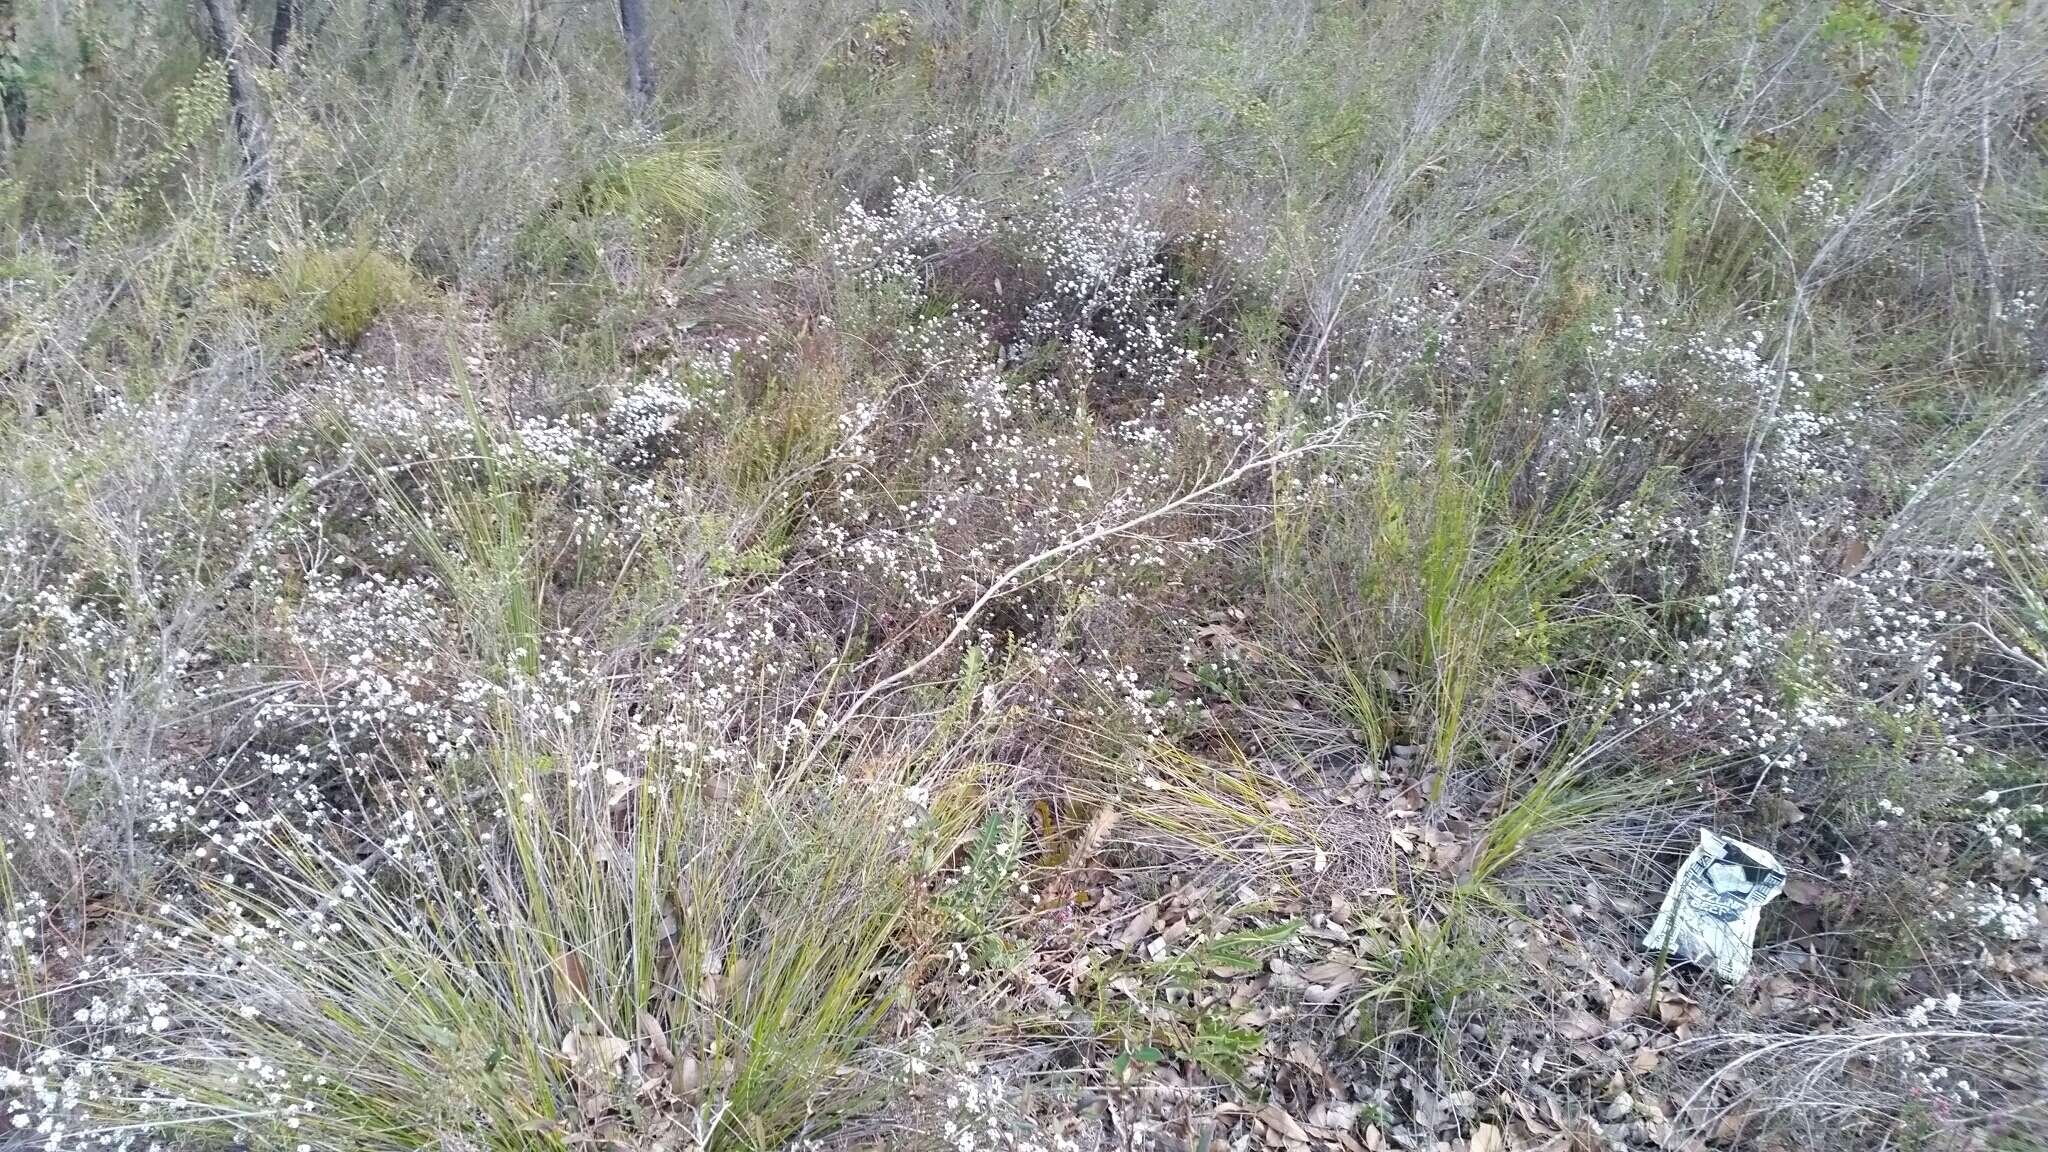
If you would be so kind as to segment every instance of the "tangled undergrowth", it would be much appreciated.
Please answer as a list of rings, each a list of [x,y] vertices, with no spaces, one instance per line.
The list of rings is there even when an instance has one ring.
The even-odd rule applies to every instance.
[[[0,297],[0,1147],[64,1149],[1378,1149],[2040,1148],[2048,1121],[2048,349],[2038,323],[2048,284],[2048,42],[2039,5],[1446,5],[1441,12],[1194,4],[1009,5],[660,15],[679,70],[623,114],[604,20],[566,15],[547,48],[530,11],[309,2],[253,88],[271,135],[260,185],[222,61],[200,62],[177,20],[35,18],[0,90],[37,76],[0,196],[12,227]],[[1734,984],[1641,944],[1666,885],[1703,827],[1767,846],[1790,870]]]

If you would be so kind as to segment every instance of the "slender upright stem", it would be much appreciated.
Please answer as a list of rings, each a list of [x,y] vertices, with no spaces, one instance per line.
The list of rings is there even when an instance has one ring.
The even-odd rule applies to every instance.
[[[644,121],[652,102],[655,84],[651,48],[651,37],[644,0],[618,0],[619,20],[626,51],[627,73],[627,92],[631,111],[636,121]]]

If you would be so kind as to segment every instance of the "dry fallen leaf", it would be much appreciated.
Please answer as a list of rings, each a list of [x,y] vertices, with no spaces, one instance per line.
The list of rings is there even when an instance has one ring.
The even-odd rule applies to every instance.
[[[698,1062],[694,1055],[685,1053],[674,1066],[671,1076],[671,1086],[679,1098],[688,1101],[694,1096],[701,1082],[701,1076]]]
[[[1119,812],[1111,805],[1105,804],[1096,812],[1076,849],[1070,865],[1078,869],[1086,866],[1119,818]]]
[[[1136,915],[1121,934],[1117,942],[1119,950],[1129,952],[1133,950],[1157,922],[1158,911],[1156,905],[1147,905],[1139,910]]]
[[[1826,896],[1826,891],[1821,885],[1803,877],[1795,876],[1787,880],[1784,887],[1784,895],[1792,903],[1804,906],[1811,906],[1821,904]]]
[[[1648,997],[1618,989],[1611,989],[1613,994],[1608,1001],[1608,1020],[1610,1024],[1622,1024],[1648,1009]]]
[[[1324,960],[1306,966],[1299,971],[1298,975],[1311,986],[1305,996],[1311,1003],[1328,1003],[1336,998],[1346,989],[1361,979],[1362,974],[1356,966],[1337,960]]]
[[[1473,1131],[1469,1145],[1469,1152],[1506,1152],[1505,1138],[1500,1128],[1490,1123],[1482,1123]]]
[[[648,1042],[651,1053],[664,1064],[674,1065],[677,1058],[667,1042],[665,1031],[652,1014],[642,1010],[638,1017],[638,1022]]]
[[[626,1057],[630,1049],[627,1041],[614,1037],[571,1030],[561,1039],[560,1048],[563,1055],[575,1063],[597,1069],[607,1069]]]
[[[1364,1107],[1363,1103],[1324,1101],[1317,1104],[1310,1110],[1305,1119],[1308,1126],[1320,1129],[1340,1131],[1348,1130]]]
[[[1668,1027],[1675,1027],[1698,1020],[1701,1014],[1697,1003],[1680,993],[1664,988],[1658,993],[1657,1016]]]
[[[1558,1033],[1571,1040],[1589,1040],[1606,1035],[1609,1030],[1608,1025],[1591,1013],[1579,1008],[1572,1008],[1557,1024]]]
[[[572,950],[563,953],[556,961],[558,971],[561,977],[578,996],[587,997],[589,993],[586,971],[578,953]]]
[[[1307,1131],[1276,1103],[1268,1103],[1258,1114],[1258,1118],[1283,1139],[1290,1142],[1306,1143],[1309,1138]]]

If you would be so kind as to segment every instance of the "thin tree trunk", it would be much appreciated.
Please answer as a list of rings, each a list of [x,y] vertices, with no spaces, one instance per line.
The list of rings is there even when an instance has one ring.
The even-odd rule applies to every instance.
[[[626,50],[627,66],[627,85],[629,104],[636,121],[644,121],[653,99],[654,81],[650,36],[644,0],[618,0],[619,19]]]
[[[291,35],[297,20],[298,10],[301,0],[276,0],[270,33],[269,48],[270,61],[273,68],[281,67],[288,49]]]
[[[243,49],[233,0],[199,0],[203,15],[225,66],[232,123],[243,158],[244,173],[249,182],[249,199],[252,204],[260,202],[269,192],[268,142],[266,128],[251,85],[252,72]]]
[[[6,134],[10,147],[19,145],[25,140],[28,124],[28,107],[26,90],[17,38],[17,19],[16,0],[0,0],[0,114],[4,114]]]
[[[530,78],[535,72],[534,55],[538,35],[539,9],[538,0],[522,0],[521,28],[514,66],[517,75]]]
[[[400,28],[402,44],[402,62],[408,70],[416,65],[420,52],[420,42],[426,32],[427,19],[423,0],[402,0],[400,7]]]
[[[1982,280],[1981,290],[1986,297],[1985,342],[1990,355],[1995,359],[2001,351],[2005,326],[2002,311],[2004,301],[1998,261],[1989,242],[1984,218],[1987,199],[1992,180],[1992,115],[1994,98],[1988,92],[1979,97],[1976,131],[1978,154],[1977,170],[1971,191],[1969,210],[1971,229]],[[1995,39],[1986,53],[1987,64],[1996,54],[2000,45]]]

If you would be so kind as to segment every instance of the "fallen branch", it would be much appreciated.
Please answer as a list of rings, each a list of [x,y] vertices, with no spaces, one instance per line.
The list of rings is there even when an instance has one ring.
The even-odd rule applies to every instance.
[[[1102,543],[1132,534],[1149,523],[1195,508],[1256,472],[1269,470],[1296,458],[1337,447],[1355,425],[1373,416],[1363,412],[1346,415],[1329,428],[1293,446],[1261,452],[1216,477],[1155,506],[1115,522],[1096,525],[1016,563],[995,577],[956,621],[947,634],[921,656],[867,688],[827,726],[813,748],[823,748],[874,701],[910,681],[934,661],[967,637],[984,612],[1004,597],[1048,573],[1040,570]]]

